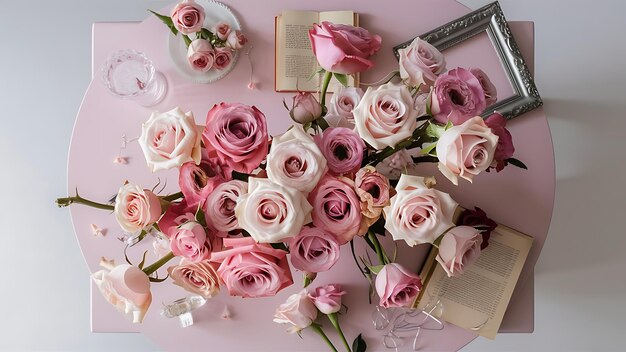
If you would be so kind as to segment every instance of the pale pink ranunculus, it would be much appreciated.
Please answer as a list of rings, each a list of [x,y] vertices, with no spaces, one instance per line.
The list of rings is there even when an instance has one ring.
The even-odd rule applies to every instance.
[[[225,47],[215,48],[214,67],[219,70],[222,70],[230,66],[233,56],[233,52],[231,48]]]
[[[342,290],[341,285],[337,284],[330,284],[323,286],[317,287],[313,293],[309,295],[315,306],[318,310],[324,314],[332,314],[338,312],[341,308],[341,304],[342,296],[348,292]]]
[[[399,264],[395,263],[391,263],[384,266],[377,275],[375,281],[375,288],[380,300],[379,305],[386,308],[399,307],[410,307],[422,288],[422,282],[419,276],[410,272],[405,268]]]
[[[359,231],[362,218],[360,206],[360,201],[353,188],[354,184],[350,179],[344,178],[338,178],[327,174],[320,181],[316,187],[309,195],[309,201],[313,207],[312,218],[314,226],[334,235],[340,244],[344,244],[351,240],[355,235],[360,235]]]
[[[355,190],[361,201],[361,211],[364,217],[367,218],[370,226],[377,221],[382,213],[382,209],[390,203],[390,193],[391,187],[388,178],[376,171],[374,167],[368,165],[358,171],[355,177]]]
[[[279,185],[268,179],[250,177],[248,181],[248,193],[240,196],[235,209],[235,213],[240,227],[248,232],[255,241],[262,243],[276,243],[298,234],[304,225],[311,221],[311,206],[307,200],[305,194],[295,189]]]
[[[207,234],[202,225],[194,221],[189,221],[179,226],[171,237],[170,240],[170,247],[173,254],[185,258],[192,262],[199,262],[208,258],[211,252],[211,240],[207,241]]]
[[[172,21],[177,30],[183,34],[192,34],[201,30],[205,19],[205,12],[203,7],[192,0],[185,0],[176,5],[172,11],[171,16]]]
[[[289,112],[291,118],[296,122],[300,124],[304,124],[309,123],[319,118],[322,114],[322,107],[312,93],[308,92],[298,92],[293,98],[293,102],[292,107]]]
[[[396,195],[391,198],[390,204],[383,209],[385,217],[385,227],[391,234],[394,240],[403,240],[410,246],[423,243],[433,243],[437,237],[453,226],[453,217],[458,204],[446,193],[427,187],[424,182],[424,178],[402,174],[396,187]]]
[[[273,296],[282,289],[293,284],[290,268],[286,257],[287,251],[272,248],[269,244],[256,243],[254,239],[250,237],[242,238],[225,238],[223,242],[224,246],[230,248],[219,252],[213,252],[210,259],[213,262],[221,263],[217,271],[222,281],[228,289],[231,296],[252,297],[260,297]]]
[[[157,221],[161,215],[161,206],[159,198],[151,190],[143,189],[137,185],[126,183],[119,190],[115,199],[114,212],[115,217],[119,225],[127,232],[132,233],[139,231]]]
[[[224,163],[215,156],[211,157],[207,151],[203,149],[201,162],[197,166],[195,162],[188,162],[182,165],[179,171],[179,186],[186,202],[189,206],[197,208],[199,204],[204,204],[207,198],[219,184],[232,179],[232,170]]]
[[[495,167],[498,172],[502,170],[507,164],[506,160],[514,156],[515,149],[511,134],[506,127],[507,120],[499,113],[495,112],[485,119],[485,123],[498,138],[498,142],[492,163],[489,167]]]
[[[191,262],[184,258],[182,258],[179,264],[168,268],[167,270],[174,283],[189,292],[200,295],[206,299],[214,297],[219,293],[220,285],[220,280],[216,270],[217,265],[206,260],[198,262]]]
[[[354,129],[355,125],[353,111],[360,101],[364,94],[363,90],[361,88],[341,86],[338,91],[334,92],[328,104],[328,113],[324,117],[325,119],[331,127],[345,127],[350,129]]]
[[[397,85],[392,83],[388,83],[375,88],[369,87],[353,112],[355,121],[356,129],[361,138],[375,149],[379,150],[389,146],[393,147],[400,142],[409,138],[418,126],[417,117],[418,112],[414,107],[414,101],[407,87],[403,85]]]
[[[215,57],[215,51],[213,47],[209,41],[204,39],[196,39],[191,42],[188,48],[187,55],[187,59],[191,67],[195,70],[201,72],[206,72],[213,68]]]
[[[134,266],[124,264],[115,266],[114,262],[102,258],[101,263],[104,269],[96,272],[91,275],[92,279],[105,299],[134,323],[141,323],[152,301],[149,278],[142,270]]]
[[[398,50],[399,58],[399,66],[400,76],[405,83],[410,86],[415,87],[422,85],[429,87],[433,85],[439,74],[443,73],[446,67],[446,62],[442,53],[431,44],[417,37],[413,41],[408,47]]]
[[[201,135],[195,123],[194,117],[191,112],[184,113],[180,108],[175,108],[165,113],[153,112],[148,121],[142,124],[142,133],[138,141],[146,159],[146,161],[152,172],[174,168],[179,166],[186,162],[193,161],[198,164],[201,159]]]
[[[286,302],[282,304],[276,309],[273,321],[280,324],[289,324],[288,332],[295,333],[311,325],[318,315],[318,310],[308,295],[306,290],[303,290],[298,293],[290,295]]]
[[[195,214],[197,210],[197,206],[190,206],[184,198],[181,202],[173,203],[172,202],[163,215],[158,221],[158,225],[162,233],[164,233],[170,239],[176,232],[179,226],[190,221],[195,221]]]
[[[207,149],[215,151],[220,159],[237,172],[250,173],[260,165],[267,155],[269,142],[265,115],[255,107],[237,103],[221,103],[216,105],[208,112],[205,127],[202,138]]]
[[[219,39],[224,41],[227,40],[227,39],[231,32],[231,28],[230,24],[227,23],[222,21],[223,22],[218,22],[216,25],[211,28],[211,32],[216,35]]]
[[[290,239],[289,246],[292,265],[296,268],[303,271],[313,273],[323,272],[328,270],[334,266],[339,259],[340,255],[340,246],[335,236],[317,227],[304,227],[297,236]]]
[[[435,82],[433,91],[431,95],[431,112],[436,120],[443,124],[450,122],[455,125],[459,125],[471,118],[480,114],[485,110],[486,106],[485,94],[480,81],[468,70],[460,67],[449,71],[439,76]]]
[[[238,50],[242,48],[248,41],[247,37],[239,30],[233,30],[235,31],[231,31],[226,40],[226,46],[234,50]]]
[[[486,106],[488,107],[496,103],[497,99],[497,89],[491,81],[488,76],[485,72],[478,68],[470,68],[470,72],[478,79],[484,92]]]
[[[324,130],[322,134],[318,134],[314,137],[316,142],[327,161],[329,172],[334,175],[352,174],[356,172],[360,167],[364,156],[365,144],[359,135],[354,131],[350,129],[342,127],[331,127]]]
[[[493,132],[479,115],[468,120],[460,125],[451,127],[443,133],[437,142],[436,150],[439,162],[438,167],[442,174],[448,178],[453,184],[458,185],[458,178],[460,177],[470,182],[472,182],[474,176],[487,169],[493,161],[499,138]]]
[[[370,32],[360,27],[340,24],[335,24],[325,21],[320,24],[314,24],[313,29],[309,30],[309,36],[311,43],[313,52],[317,59],[319,65],[327,71],[345,74],[353,74],[371,68],[374,64],[369,58],[380,49],[382,40],[380,36],[370,34]]]
[[[267,157],[266,170],[268,178],[273,182],[279,185],[295,189],[307,193],[313,189],[327,169],[327,161],[312,137],[304,131],[302,125],[296,124],[283,134],[273,138],[270,152]]]
[[[464,268],[472,264],[477,259],[481,252],[481,248],[483,237],[481,232],[473,227],[469,226],[458,226],[449,230],[443,237],[439,245],[439,250],[436,259],[446,272],[449,277],[455,277],[460,276],[463,272]]]
[[[238,180],[232,180],[218,185],[208,197],[205,204],[205,217],[208,226],[224,234],[239,228],[238,222],[235,213],[235,208],[240,196],[247,193],[248,183]]]

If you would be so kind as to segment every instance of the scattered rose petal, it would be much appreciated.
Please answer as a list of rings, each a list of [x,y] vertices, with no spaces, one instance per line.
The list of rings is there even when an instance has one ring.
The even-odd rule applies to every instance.
[[[256,88],[255,83],[251,81],[247,86],[248,89],[253,90]]]
[[[92,233],[95,237],[101,237],[105,236],[106,232],[106,230],[102,229],[95,224],[90,224]]]
[[[124,157],[116,157],[113,161],[113,163],[118,164],[126,164],[128,163],[128,159]]]

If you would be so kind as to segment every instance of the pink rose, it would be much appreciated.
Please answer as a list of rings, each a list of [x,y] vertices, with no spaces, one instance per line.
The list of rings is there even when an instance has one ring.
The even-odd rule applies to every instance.
[[[215,50],[215,54],[214,67],[219,70],[221,70],[227,68],[230,64],[231,63],[233,54],[232,49],[225,47],[221,47],[223,48],[216,48]]]
[[[320,117],[322,113],[322,107],[312,93],[308,92],[298,92],[293,98],[293,103],[292,108],[289,113],[292,119],[296,122],[301,124],[305,124],[313,121]]]
[[[375,168],[369,165],[357,171],[355,179],[355,190],[361,201],[361,211],[364,217],[367,218],[370,226],[377,221],[381,214],[384,207],[390,204],[390,184],[388,178],[377,172]]]
[[[486,109],[485,93],[479,80],[470,71],[459,67],[439,76],[435,82],[434,89],[431,100],[431,111],[435,119],[440,123],[445,124],[449,121],[454,125],[458,125],[473,117],[481,114]]]
[[[207,149],[215,151],[220,159],[229,165],[233,170],[244,173],[249,173],[256,169],[265,158],[268,152],[268,135],[265,115],[255,107],[237,103],[222,103],[213,107],[207,114],[206,125],[202,137]]]
[[[361,88],[341,86],[339,90],[334,92],[328,106],[328,114],[324,117],[330,126],[335,127],[345,127],[350,129],[354,129],[355,125],[353,111],[360,101],[364,94],[363,90]]]
[[[204,39],[196,39],[190,43],[187,54],[187,58],[189,63],[194,70],[202,72],[207,72],[213,67],[215,58],[215,52],[210,42]]]
[[[422,85],[431,87],[439,75],[445,70],[446,64],[445,58],[441,52],[429,43],[418,37],[417,36],[409,46],[398,51],[399,57],[399,64],[400,76],[405,83],[410,86],[415,87]]]
[[[410,154],[406,149],[402,149],[389,157],[385,159],[376,166],[376,168],[380,173],[384,175],[390,179],[399,179],[402,174],[405,173],[414,165],[413,160]]]
[[[384,226],[392,235],[394,240],[403,240],[410,246],[423,243],[433,243],[435,239],[453,225],[453,217],[458,204],[446,193],[431,189],[426,186],[422,177],[403,174],[396,187],[397,194],[391,198],[390,204],[383,209],[386,221]]]
[[[471,265],[477,259],[481,252],[482,236],[481,231],[469,226],[458,226],[449,230],[443,237],[439,245],[439,251],[436,259],[450,277],[460,276],[463,272],[464,267]]]
[[[220,277],[227,287],[231,296],[258,297],[273,296],[280,290],[293,284],[291,273],[286,257],[287,252],[272,248],[269,244],[257,244],[252,237],[243,238],[224,238],[224,246],[231,248],[220,252],[212,252],[211,261],[221,263],[217,271]]]
[[[208,258],[212,248],[210,248],[212,242],[208,241],[209,248],[207,248],[207,235],[205,229],[198,223],[194,221],[190,221],[179,226],[176,231],[170,239],[170,248],[174,255],[182,257],[192,262],[199,262]]]
[[[361,223],[360,201],[354,190],[352,181],[346,178],[337,178],[327,174],[318,184],[316,188],[309,194],[309,202],[313,205],[312,219],[315,226],[325,231],[334,235],[340,244],[346,243],[358,234]]]
[[[226,165],[222,165],[222,162],[216,157],[210,158],[205,149],[203,149],[203,156],[199,166],[192,162],[188,162],[182,165],[179,171],[179,185],[185,200],[189,206],[197,208],[198,204],[203,204],[208,197],[218,185],[232,178],[230,168]]]
[[[334,236],[316,227],[304,227],[296,237],[290,239],[289,245],[292,265],[298,269],[307,272],[316,273],[326,271],[333,267],[338,260],[340,255],[340,248],[339,244]]]
[[[239,228],[238,222],[235,213],[235,206],[240,196],[246,193],[248,186],[246,182],[236,180],[232,180],[218,185],[208,197],[205,204],[205,217],[207,225],[222,233],[227,233]]]
[[[338,312],[341,308],[341,297],[348,292],[342,290],[341,285],[335,284],[331,284],[329,285],[323,286],[316,288],[314,293],[309,295],[315,306],[318,310],[324,314],[332,314]]]
[[[396,263],[391,263],[384,266],[380,271],[376,277],[375,284],[376,291],[380,298],[379,305],[386,308],[397,307],[410,307],[418,295],[422,287],[422,283],[419,276],[410,272],[400,265]]]
[[[190,262],[183,258],[177,266],[168,267],[168,272],[174,283],[189,292],[200,295],[206,299],[214,297],[219,293],[219,277],[216,271],[216,264],[212,263],[207,260],[196,262]]]
[[[158,222],[158,225],[161,231],[169,238],[170,238],[176,233],[179,226],[190,221],[195,221],[195,214],[197,210],[197,206],[189,206],[184,198],[181,202],[171,204]]]
[[[454,126],[445,131],[437,142],[436,150],[439,161],[438,168],[453,184],[458,185],[458,177],[465,179],[471,183],[474,176],[487,169],[492,163],[499,139],[485,123],[481,116],[476,116],[457,126]]]
[[[288,328],[288,332],[293,333],[298,332],[307,327],[310,326],[317,317],[318,312],[315,306],[307,294],[306,290],[303,290],[298,293],[289,296],[286,302],[280,305],[276,310],[273,321],[280,324],[288,324],[292,325]]]
[[[498,138],[498,143],[494,155],[493,161],[491,165],[493,167],[495,162],[496,171],[501,171],[507,164],[506,160],[512,157],[515,151],[511,133],[506,128],[507,120],[500,114],[496,112],[485,119],[485,123]]]
[[[227,39],[231,32],[231,27],[228,23],[224,22],[219,22],[214,26],[212,27],[211,32],[213,32],[219,39],[224,41],[227,40]]]
[[[236,31],[231,31],[226,40],[226,46],[234,50],[236,50],[240,49],[246,44],[248,40],[246,36],[239,30],[234,30]]]
[[[340,24],[335,24],[328,22],[323,22],[320,24],[314,24],[313,29],[309,30],[309,36],[314,54],[320,66],[327,71],[345,74],[352,74],[363,71],[373,66],[373,62],[369,60],[369,57],[377,52],[381,46],[381,37],[377,35],[371,35],[368,31],[363,28]]]
[[[135,184],[125,183],[119,190],[115,199],[114,214],[117,221],[124,231],[131,233],[139,231],[157,221],[161,214],[161,206],[159,198],[152,191],[143,189]]]
[[[150,289],[150,282],[148,276],[139,268],[126,264],[115,266],[114,262],[102,258],[101,264],[105,269],[93,273],[91,277],[105,299],[134,323],[141,323],[151,303],[152,297]]]
[[[341,127],[331,128],[326,129],[321,135],[315,135],[316,142],[326,159],[329,170],[331,174],[336,175],[348,174],[356,172],[360,167],[363,159],[363,155],[366,145],[356,132],[350,129]]]
[[[470,71],[479,81],[484,92],[486,105],[488,107],[496,103],[497,99],[497,90],[494,84],[490,80],[485,72],[478,68],[471,68]]]
[[[205,14],[203,7],[192,0],[185,0],[176,5],[172,11],[171,18],[173,23],[177,30],[183,34],[191,34],[200,31],[204,22]]]

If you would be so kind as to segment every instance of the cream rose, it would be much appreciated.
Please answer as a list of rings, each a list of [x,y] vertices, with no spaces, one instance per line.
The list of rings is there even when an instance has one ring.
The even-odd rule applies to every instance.
[[[211,298],[216,296],[219,292],[219,288],[220,282],[219,277],[213,264],[207,260],[194,263],[183,258],[177,266],[168,267],[168,272],[174,283],[189,292],[200,295],[205,298]]]
[[[328,114],[324,117],[331,127],[344,127],[352,129],[355,127],[353,111],[360,101],[364,94],[363,90],[361,88],[349,87],[345,87],[341,86],[338,91],[333,94],[328,106]]]
[[[398,51],[399,57],[399,66],[400,76],[406,85],[415,87],[421,85],[432,86],[437,78],[446,68],[446,62],[442,53],[429,43],[417,37],[413,41],[409,46]]]
[[[311,325],[317,317],[318,311],[306,290],[303,290],[298,293],[289,296],[286,302],[280,305],[276,310],[274,318],[274,322],[282,324],[290,324],[288,332],[293,333],[297,332]]]
[[[481,246],[483,241],[483,237],[481,232],[473,227],[469,226],[458,226],[449,230],[443,237],[439,245],[439,251],[436,257],[437,262],[443,267],[449,277],[456,277],[462,274],[465,267],[471,265],[479,256],[481,252]]]
[[[157,221],[161,214],[161,205],[158,197],[153,192],[143,189],[137,185],[126,183],[119,190],[115,200],[114,213],[116,219],[119,225],[126,231],[132,233],[136,232]]]

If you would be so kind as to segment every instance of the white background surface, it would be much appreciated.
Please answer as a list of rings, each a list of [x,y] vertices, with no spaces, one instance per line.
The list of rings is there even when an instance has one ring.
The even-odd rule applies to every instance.
[[[577,0],[500,0],[508,20],[530,20],[536,22],[536,82],[543,98],[553,136],[557,167],[557,189],[555,210],[549,236],[536,268],[535,332],[531,334],[500,334],[495,342],[477,338],[465,351],[605,351],[622,350],[626,328],[626,236],[624,175],[626,171],[626,51],[623,38],[626,33],[626,4],[618,0],[581,1]],[[74,119],[84,92],[91,78],[91,23],[97,21],[140,21],[147,16],[146,9],[164,7],[170,1],[124,0],[69,0],[20,2],[1,0],[0,5],[0,32],[2,47],[0,54],[0,145],[1,225],[0,350],[137,351],[159,350],[157,346],[140,334],[91,334],[89,328],[89,274],[74,236],[68,211],[55,208],[52,199],[65,194],[67,152]],[[468,7],[479,8],[488,0],[462,0]]]

